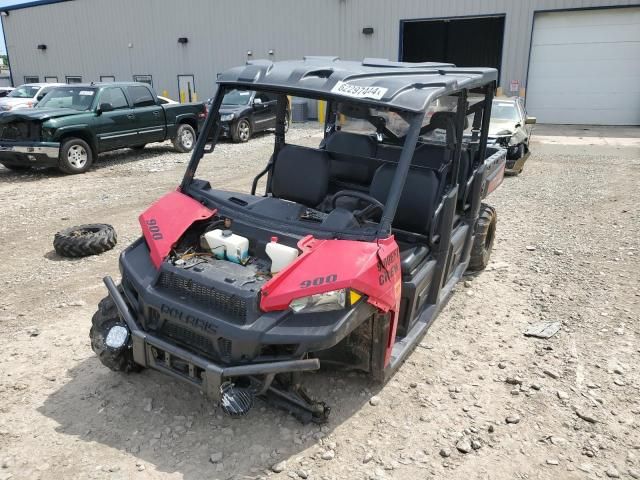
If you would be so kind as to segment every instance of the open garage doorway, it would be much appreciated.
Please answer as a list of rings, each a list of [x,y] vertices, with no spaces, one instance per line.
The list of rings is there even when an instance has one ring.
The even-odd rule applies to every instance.
[[[421,62],[429,61],[453,63],[458,66],[471,67],[492,67],[500,70],[502,55],[505,16],[501,15],[491,16],[437,19],[401,20],[401,30],[400,61]]]

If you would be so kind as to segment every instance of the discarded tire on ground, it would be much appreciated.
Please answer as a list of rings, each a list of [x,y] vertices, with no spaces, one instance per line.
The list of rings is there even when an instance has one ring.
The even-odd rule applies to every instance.
[[[111,225],[105,224],[86,224],[65,229],[55,234],[53,245],[56,252],[60,255],[66,257],[81,257],[99,254],[111,249],[117,244],[117,237],[115,229]]]
[[[495,237],[497,221],[497,215],[495,209],[488,205],[483,203],[481,206],[479,216],[476,224],[476,228],[474,240],[472,248],[470,261],[468,266],[468,270],[473,271],[483,270],[488,265]]]

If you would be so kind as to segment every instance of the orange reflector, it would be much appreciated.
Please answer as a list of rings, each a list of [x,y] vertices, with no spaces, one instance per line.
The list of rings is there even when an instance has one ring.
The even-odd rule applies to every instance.
[[[350,289],[349,294],[350,305],[353,305],[359,301],[362,297],[362,295],[357,292],[353,290],[351,290]]]

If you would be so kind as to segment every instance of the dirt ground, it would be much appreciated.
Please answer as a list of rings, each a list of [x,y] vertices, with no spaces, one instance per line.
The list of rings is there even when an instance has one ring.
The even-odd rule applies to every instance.
[[[140,234],[136,216],[155,199],[176,186],[189,159],[164,145],[151,146],[141,153],[126,150],[106,155],[93,171],[81,176],[64,176],[50,169],[19,175],[0,167],[0,286],[0,479],[285,479],[557,479],[640,478],[640,211],[640,129],[586,130],[541,126],[523,175],[506,179],[502,187],[489,199],[499,214],[497,241],[489,269],[459,285],[447,307],[407,362],[385,386],[375,385],[360,374],[322,373],[307,377],[309,390],[333,406],[330,422],[323,426],[302,426],[292,418],[259,403],[245,419],[229,419],[197,391],[151,371],[125,376],[104,369],[91,351],[88,336],[91,315],[105,292],[101,279],[106,273],[118,277],[117,254]],[[253,175],[266,163],[272,139],[267,134],[244,145],[221,144],[216,161],[206,161],[205,171],[214,184],[247,190]],[[78,260],[61,259],[52,250],[53,233],[65,227],[88,222],[111,222],[120,234],[117,248],[105,254]],[[548,341],[524,337],[523,330],[541,320],[561,322],[561,330]],[[315,130],[297,127],[292,133],[301,143],[318,144]]]

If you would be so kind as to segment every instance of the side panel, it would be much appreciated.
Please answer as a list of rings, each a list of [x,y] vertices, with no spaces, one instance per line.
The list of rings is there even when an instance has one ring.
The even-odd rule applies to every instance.
[[[383,312],[393,312],[385,359],[385,364],[389,362],[391,347],[395,339],[401,295],[401,277],[399,247],[392,236],[377,243],[342,240],[319,240],[309,236],[301,240],[297,246],[304,252],[290,265],[262,287],[261,309],[265,311],[286,310],[293,299],[344,288],[351,288],[367,296],[369,302]]]
[[[157,269],[175,244],[184,233],[194,222],[212,217],[216,210],[211,210],[195,200],[177,191],[168,194],[161,198],[139,216],[139,220],[144,236],[149,247],[151,260]]]

